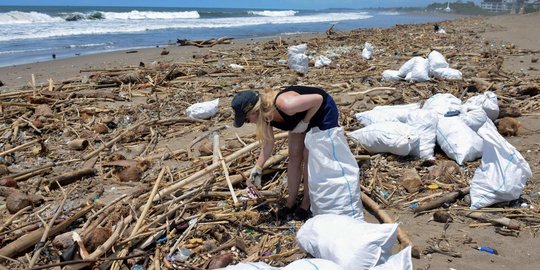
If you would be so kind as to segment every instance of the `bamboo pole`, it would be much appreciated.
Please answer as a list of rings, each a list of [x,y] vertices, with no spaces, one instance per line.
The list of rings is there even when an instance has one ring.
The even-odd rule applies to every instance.
[[[0,153],[0,157],[2,157],[6,155],[14,152],[25,148],[30,146],[41,141],[43,139],[39,138],[34,140],[33,140],[24,144],[17,146],[13,148]]]
[[[233,187],[229,176],[229,171],[226,163],[223,158],[219,145],[219,136],[218,139],[213,141],[218,145],[215,148],[217,152],[224,172],[228,187],[232,197],[235,206],[236,205],[238,204],[238,200],[237,198]]]

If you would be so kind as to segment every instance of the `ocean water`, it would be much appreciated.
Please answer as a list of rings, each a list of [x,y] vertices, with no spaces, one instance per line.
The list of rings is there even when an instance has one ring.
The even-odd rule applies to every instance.
[[[451,14],[414,14],[377,10],[279,10],[188,8],[112,7],[9,6],[0,6],[0,67],[51,60],[53,54],[58,59],[109,51],[143,48],[175,44],[177,39],[204,40],[212,38],[229,37],[236,39],[247,39],[303,33],[325,32],[332,24],[337,32],[362,28],[389,27],[399,24],[434,22],[453,18]]]

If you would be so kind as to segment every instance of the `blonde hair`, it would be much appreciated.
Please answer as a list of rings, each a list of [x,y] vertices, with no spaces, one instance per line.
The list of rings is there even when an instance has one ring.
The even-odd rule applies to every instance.
[[[256,124],[256,136],[261,143],[267,142],[265,141],[269,139],[266,131],[274,117],[275,110],[276,110],[274,102],[277,95],[279,91],[269,88],[263,90],[263,92],[260,97],[259,100],[253,108],[252,110],[259,110],[258,118]]]

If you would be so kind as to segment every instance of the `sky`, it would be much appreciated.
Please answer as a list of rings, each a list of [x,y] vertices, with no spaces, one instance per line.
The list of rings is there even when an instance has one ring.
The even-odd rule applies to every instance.
[[[0,5],[28,5],[33,6],[37,5],[70,6],[126,6],[149,7],[206,7],[229,8],[258,8],[281,9],[314,9],[337,8],[356,8],[379,7],[423,7],[435,2],[448,2],[437,0],[183,0],[179,1],[167,0],[1,0]],[[477,3],[481,0],[474,0]],[[462,0],[465,2],[472,0]]]

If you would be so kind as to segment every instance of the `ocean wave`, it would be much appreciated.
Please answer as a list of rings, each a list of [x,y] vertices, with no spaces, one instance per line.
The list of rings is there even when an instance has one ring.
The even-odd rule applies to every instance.
[[[7,28],[0,28],[0,41],[5,41],[27,39],[38,39],[54,37],[62,37],[80,35],[94,35],[144,32],[148,31],[170,29],[202,29],[229,28],[262,25],[279,24],[325,23],[335,23],[340,21],[365,19],[373,17],[364,12],[347,12],[343,13],[327,13],[314,15],[283,17],[246,17],[203,19],[194,20],[190,19],[146,20],[142,20],[135,23],[128,20],[107,20],[81,21],[77,22],[77,27],[66,23],[50,25],[19,25]]]
[[[400,13],[396,11],[384,11],[377,13],[380,15],[388,15],[393,16],[400,15]]]
[[[107,46],[115,44],[112,42],[105,42],[103,43],[99,43],[81,44],[74,44],[65,46],[65,48],[87,48],[94,47]]]
[[[29,12],[12,11],[5,13],[0,13],[0,25],[19,24],[42,23],[49,23],[60,22],[64,20],[62,18],[54,17],[43,13],[35,12]]]
[[[273,11],[267,10],[263,10],[265,11],[248,11],[248,14],[253,15],[269,17],[282,17],[293,16],[299,12],[297,11],[291,10]]]
[[[58,15],[66,21],[70,21],[91,20],[98,20],[105,19],[103,13],[98,11],[93,11],[95,12],[85,13],[78,12],[70,13],[61,13]]]
[[[115,20],[133,20],[156,19],[197,19],[201,17],[197,11],[166,12],[144,11],[133,10],[129,12],[101,12],[106,20],[110,20],[108,19]]]

